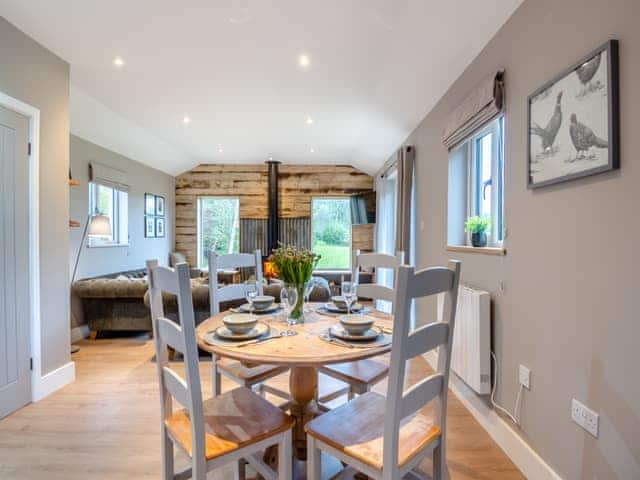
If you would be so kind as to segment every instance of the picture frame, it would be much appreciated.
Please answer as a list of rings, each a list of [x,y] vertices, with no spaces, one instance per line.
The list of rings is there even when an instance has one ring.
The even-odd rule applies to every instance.
[[[155,238],[156,236],[156,226],[155,217],[153,216],[145,216],[145,238]]]
[[[164,216],[165,214],[165,198],[161,196],[155,196],[155,215],[158,216]]]
[[[527,187],[532,189],[560,183],[620,168],[620,129],[618,41],[612,39],[603,44],[536,90],[527,99],[527,148],[528,152]]]
[[[156,214],[156,204],[155,195],[149,193],[145,193],[144,195],[145,207],[145,215],[150,215],[152,216]]]
[[[164,238],[165,236],[165,218],[163,217],[156,217],[155,220],[155,237],[158,238]]]

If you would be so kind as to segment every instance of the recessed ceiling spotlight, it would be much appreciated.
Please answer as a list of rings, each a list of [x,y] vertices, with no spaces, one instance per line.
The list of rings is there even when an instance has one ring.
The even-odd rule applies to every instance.
[[[183,119],[183,123],[185,124],[189,124],[191,121],[191,120],[189,116],[185,116]]]
[[[118,67],[119,68],[124,66],[124,61],[121,57],[117,56],[119,57],[115,57],[113,61],[114,66]]]
[[[221,153],[223,153],[223,149],[222,146],[219,146],[218,148],[218,152]]]
[[[309,116],[308,115],[305,119],[305,123],[309,125],[313,124],[314,122],[313,118]]]
[[[316,152],[315,151],[314,148],[310,148],[309,152],[312,153]]]
[[[300,67],[305,68],[309,67],[310,65],[310,60],[309,56],[305,54],[301,54],[298,58],[298,63]]]
[[[268,159],[269,161],[273,161],[273,157],[271,156],[269,156]]]

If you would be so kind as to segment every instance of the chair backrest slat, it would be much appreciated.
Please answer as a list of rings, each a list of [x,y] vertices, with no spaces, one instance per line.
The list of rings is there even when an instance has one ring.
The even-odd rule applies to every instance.
[[[439,425],[441,432],[441,448],[445,448],[447,394],[458,287],[460,276],[460,261],[450,261],[448,267],[433,267],[416,272],[414,267],[403,265],[398,267],[396,275],[394,308],[395,312],[385,423],[383,450],[383,478],[391,478],[386,469],[397,472],[400,425],[404,418],[414,413],[434,399],[438,402]],[[411,332],[411,306],[414,299],[434,295],[445,291],[445,301],[442,320],[428,325]],[[438,347],[438,367],[435,373],[419,382],[405,392],[404,388],[407,359]]]
[[[158,332],[165,343],[172,348],[184,354],[185,350],[184,336],[181,327],[174,322],[164,317],[159,317],[157,320]]]
[[[213,248],[208,252],[209,284],[209,290],[210,308],[211,316],[220,313],[220,302],[225,301],[236,300],[244,298],[246,291],[244,284],[227,285],[222,287],[218,287],[217,272],[222,269],[255,268],[255,280],[258,286],[258,294],[263,295],[262,255],[259,249],[255,250],[253,254],[245,253],[218,255]]]
[[[454,273],[445,267],[431,267],[415,273],[415,278],[409,286],[409,296],[413,298],[425,297],[444,292],[450,291],[452,287],[454,279]]]
[[[395,279],[394,282],[394,287],[389,287],[375,283],[371,284],[359,284],[360,268],[386,268],[394,270],[394,277],[397,268],[403,263],[404,253],[400,251],[395,256],[381,253],[361,253],[359,249],[355,251],[354,268],[351,279],[358,284],[358,296],[368,298],[390,302],[394,302],[395,298]]]
[[[167,367],[163,367],[162,372],[165,387],[169,392],[179,403],[185,407],[188,407],[190,403],[190,398],[189,389],[185,381],[173,370]]]
[[[222,302],[227,301],[241,299],[245,297],[246,293],[246,284],[231,284],[218,288],[216,296],[218,302]]]
[[[165,292],[170,293],[177,296],[179,292],[179,288],[178,281],[177,277],[172,272],[167,269],[163,268],[158,268],[155,273],[155,278],[154,279],[156,287]]]
[[[404,393],[401,399],[399,409],[401,418],[404,418],[414,413],[435,398],[441,391],[443,387],[443,375],[439,373],[435,373],[426,379],[414,385]]]
[[[441,322],[436,322],[421,327],[411,333],[408,338],[403,353],[406,360],[410,359],[430,351],[437,347],[447,343],[449,336],[449,324]]]
[[[200,379],[198,349],[196,340],[195,323],[189,266],[185,263],[178,263],[174,269],[158,266],[157,260],[148,260],[147,266],[152,323],[155,343],[157,369],[160,387],[162,422],[172,415],[172,397],[187,409],[191,421],[192,461],[197,470],[204,471],[206,463],[204,420],[202,393]],[[165,317],[162,296],[163,292],[171,293],[177,296],[179,326]],[[167,345],[182,351],[184,357],[185,379],[171,367],[168,360]]]

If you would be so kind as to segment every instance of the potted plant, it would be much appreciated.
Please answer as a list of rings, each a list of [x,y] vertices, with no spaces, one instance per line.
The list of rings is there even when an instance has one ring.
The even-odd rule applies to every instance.
[[[279,279],[283,281],[286,287],[294,287],[297,291],[297,301],[295,306],[290,315],[293,319],[302,319],[304,304],[304,292],[305,284],[310,281],[312,274],[320,259],[320,255],[304,249],[299,250],[292,246],[281,246],[273,251],[269,259],[273,263]]]
[[[472,216],[467,219],[465,223],[465,232],[470,233],[472,245],[475,247],[485,247],[487,244],[487,232],[490,228],[491,224],[491,219],[487,216]]]

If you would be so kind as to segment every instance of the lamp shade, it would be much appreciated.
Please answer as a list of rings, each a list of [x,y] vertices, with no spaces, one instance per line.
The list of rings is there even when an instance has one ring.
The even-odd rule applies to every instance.
[[[108,237],[112,235],[111,222],[110,218],[107,216],[98,214],[91,217],[88,231],[87,235],[90,237]]]

